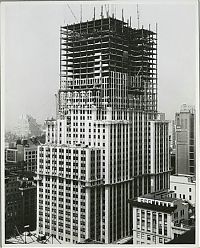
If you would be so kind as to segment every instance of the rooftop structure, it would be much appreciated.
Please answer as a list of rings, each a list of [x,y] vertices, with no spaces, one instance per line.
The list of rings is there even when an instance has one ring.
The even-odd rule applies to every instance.
[[[166,243],[184,233],[189,230],[190,230],[191,226],[189,226],[189,204],[180,199],[175,198],[171,198],[165,195],[148,194],[129,201],[133,209],[133,244],[161,244]]]

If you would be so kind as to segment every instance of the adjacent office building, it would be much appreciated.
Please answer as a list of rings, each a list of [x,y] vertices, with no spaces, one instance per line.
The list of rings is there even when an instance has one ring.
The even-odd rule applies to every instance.
[[[169,156],[168,123],[157,111],[157,34],[149,29],[136,29],[131,27],[130,23],[119,20],[113,16],[104,18],[102,14],[101,19],[95,19],[95,15],[92,21],[82,22],[61,27],[60,62],[61,73],[59,90],[57,96],[57,117],[46,121],[46,144],[38,146],[37,175],[38,182],[37,193],[37,234],[56,237],[63,243],[69,242],[74,243],[82,242],[86,239],[107,243],[112,243],[128,236],[132,236],[133,221],[132,214],[132,208],[128,202],[128,199],[155,191],[160,191],[169,188]]]
[[[194,107],[188,106],[184,104],[181,107],[180,113],[176,113],[175,117],[176,135],[176,174],[187,174],[194,175],[195,173],[195,114]]]
[[[23,228],[26,226],[27,227],[27,231],[32,231],[36,229],[36,212],[37,214],[36,207],[37,202],[36,199],[37,195],[36,184],[33,177],[32,177],[25,175],[18,178],[19,184],[19,191],[21,195],[22,199],[21,206],[22,218],[21,220]]]
[[[163,196],[154,194],[148,194],[129,201],[133,209],[133,244],[162,244],[166,243],[184,233],[190,229],[188,224],[189,218],[189,206],[187,203],[183,203],[182,199],[172,198],[167,196]]]
[[[196,200],[196,181],[194,176],[188,175],[171,175],[170,178],[170,188],[173,192],[174,190],[173,196],[181,199],[186,200],[194,206],[195,206]]]
[[[37,146],[35,145],[31,145],[29,146],[24,148],[24,161],[26,161],[26,170],[29,171],[36,172],[37,168]]]
[[[175,149],[175,122],[176,121],[172,120],[170,121],[169,122],[169,142],[171,150]]]

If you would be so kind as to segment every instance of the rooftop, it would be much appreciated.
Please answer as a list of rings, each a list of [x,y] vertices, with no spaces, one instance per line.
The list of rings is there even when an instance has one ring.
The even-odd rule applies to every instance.
[[[78,243],[79,244],[104,244],[102,242],[93,240],[91,239],[87,239],[82,242]]]
[[[152,204],[149,203],[139,202],[136,200],[128,200],[128,201],[132,206],[136,207],[150,210],[155,211],[162,212],[170,214],[176,210],[176,207],[170,207]]]
[[[36,247],[43,244],[52,245],[60,245],[60,241],[55,238],[43,236],[45,237],[43,239],[39,239],[39,236],[37,236],[35,231],[31,232],[25,232],[21,235],[20,236],[12,237],[6,240],[5,243],[8,244],[15,244],[19,246],[17,247],[23,247],[20,245],[26,245],[24,244],[32,245]]]
[[[93,20],[81,22],[76,23],[68,25],[69,26],[62,26],[61,28],[67,29],[65,28],[74,29],[74,27],[76,32],[79,28],[81,25],[81,28],[86,28],[92,26],[92,28],[95,22],[96,24],[96,26],[103,26],[109,23],[111,24],[109,25],[115,24],[119,25],[124,28],[131,28],[137,33],[144,33],[144,32],[148,34],[154,34],[156,33],[152,31],[147,29],[142,28],[138,29],[134,28],[136,27],[131,27],[128,22],[126,22],[122,20],[116,19],[115,17],[107,16],[109,17],[96,18],[98,19],[93,18]]]
[[[184,180],[185,179],[189,181],[187,182],[194,183],[196,182],[196,179],[194,175],[182,174],[173,174],[175,175],[171,175],[170,178],[176,180],[181,179],[179,180],[183,179]]]
[[[174,198],[163,195],[150,194],[146,194],[146,195],[141,196],[138,198],[143,198],[157,200],[169,202],[173,202],[179,199],[175,198]],[[168,193],[170,193],[169,191]]]

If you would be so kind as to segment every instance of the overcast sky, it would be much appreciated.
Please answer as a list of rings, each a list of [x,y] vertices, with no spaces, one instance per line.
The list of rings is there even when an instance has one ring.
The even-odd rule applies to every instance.
[[[3,35],[5,47],[4,48],[4,56],[2,59],[4,76],[5,108],[5,128],[9,129],[14,127],[18,118],[22,114],[30,114],[41,123],[48,117],[55,116],[55,98],[59,85],[59,35],[60,25],[69,24],[76,22],[75,17],[80,20],[80,2],[74,2],[53,2],[12,3],[4,3],[2,7],[5,32]],[[196,1],[173,1],[173,3],[169,1],[156,2],[149,4],[138,1],[139,7],[140,24],[147,28],[151,23],[151,29],[155,30],[156,21],[158,24],[158,103],[159,111],[165,112],[168,119],[172,119],[175,112],[179,110],[181,104],[185,103],[190,105],[195,103],[195,89],[197,85],[196,64],[197,44],[197,8]],[[137,9],[135,3],[125,3],[123,0],[123,5],[118,4],[110,0],[109,5],[110,12],[116,8],[117,17],[121,20],[121,10],[123,7],[125,20],[132,16],[132,27],[137,27]],[[88,2],[82,2],[82,21],[91,20],[93,16],[93,9],[96,5],[96,18],[100,16],[100,3]],[[72,15],[68,5],[69,5],[75,16]]]

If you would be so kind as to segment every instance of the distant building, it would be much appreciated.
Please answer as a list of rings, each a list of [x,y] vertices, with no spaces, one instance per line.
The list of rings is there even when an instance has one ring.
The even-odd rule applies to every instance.
[[[175,122],[176,121],[172,120],[170,121],[169,122],[169,142],[171,150],[175,149]]]
[[[163,244],[168,242],[183,233],[190,229],[187,220],[189,220],[189,204],[186,203],[179,199],[150,194],[148,195],[142,196],[130,201],[130,203],[133,209],[133,244]]]
[[[17,140],[17,136],[12,132],[10,131],[6,131],[5,134],[5,143],[8,143],[9,145],[10,146],[12,142],[16,141]]]
[[[174,149],[170,151],[170,161],[171,175],[177,174],[176,173],[176,150]]]
[[[189,174],[194,175],[195,173],[195,113],[194,108],[186,105],[182,105],[181,108],[180,112],[175,114],[176,140],[176,174]]]
[[[9,147],[5,149],[5,162],[17,163],[16,162],[18,161],[17,152],[17,148],[9,148]]]
[[[196,200],[196,182],[194,177],[190,175],[171,175],[170,178],[170,188],[173,192],[174,190],[173,196],[181,199],[186,200],[192,204],[194,207]]]
[[[25,147],[24,150],[24,161],[26,161],[26,169],[27,171],[31,171],[36,172],[37,170],[37,146],[35,145],[33,145],[29,147]]]
[[[9,147],[5,149],[5,158],[6,168],[8,169],[12,167],[12,170],[16,164],[16,168],[22,166],[22,162],[24,161],[25,163],[23,164],[24,168],[24,170],[29,171],[33,171],[34,173],[37,169],[37,146],[41,143],[34,142],[30,139],[28,140],[17,140],[15,146],[12,145],[12,148]]]
[[[24,173],[25,170],[26,172],[26,167],[27,167],[25,162],[24,161],[20,161],[18,162],[13,163],[9,162],[5,162],[5,168],[8,172],[17,174],[18,176]]]
[[[21,145],[17,144],[15,147],[11,148],[6,148],[5,151],[5,160],[6,162],[15,163],[19,162],[24,160],[24,156],[23,155],[24,151],[24,147]]]
[[[38,136],[42,134],[42,130],[41,125],[39,125],[33,117],[29,115],[21,115],[18,122],[17,127],[15,129],[15,133],[18,137],[23,138],[27,138],[33,136]]]
[[[9,148],[9,142],[5,142],[4,147],[5,145],[5,149],[8,148]]]

